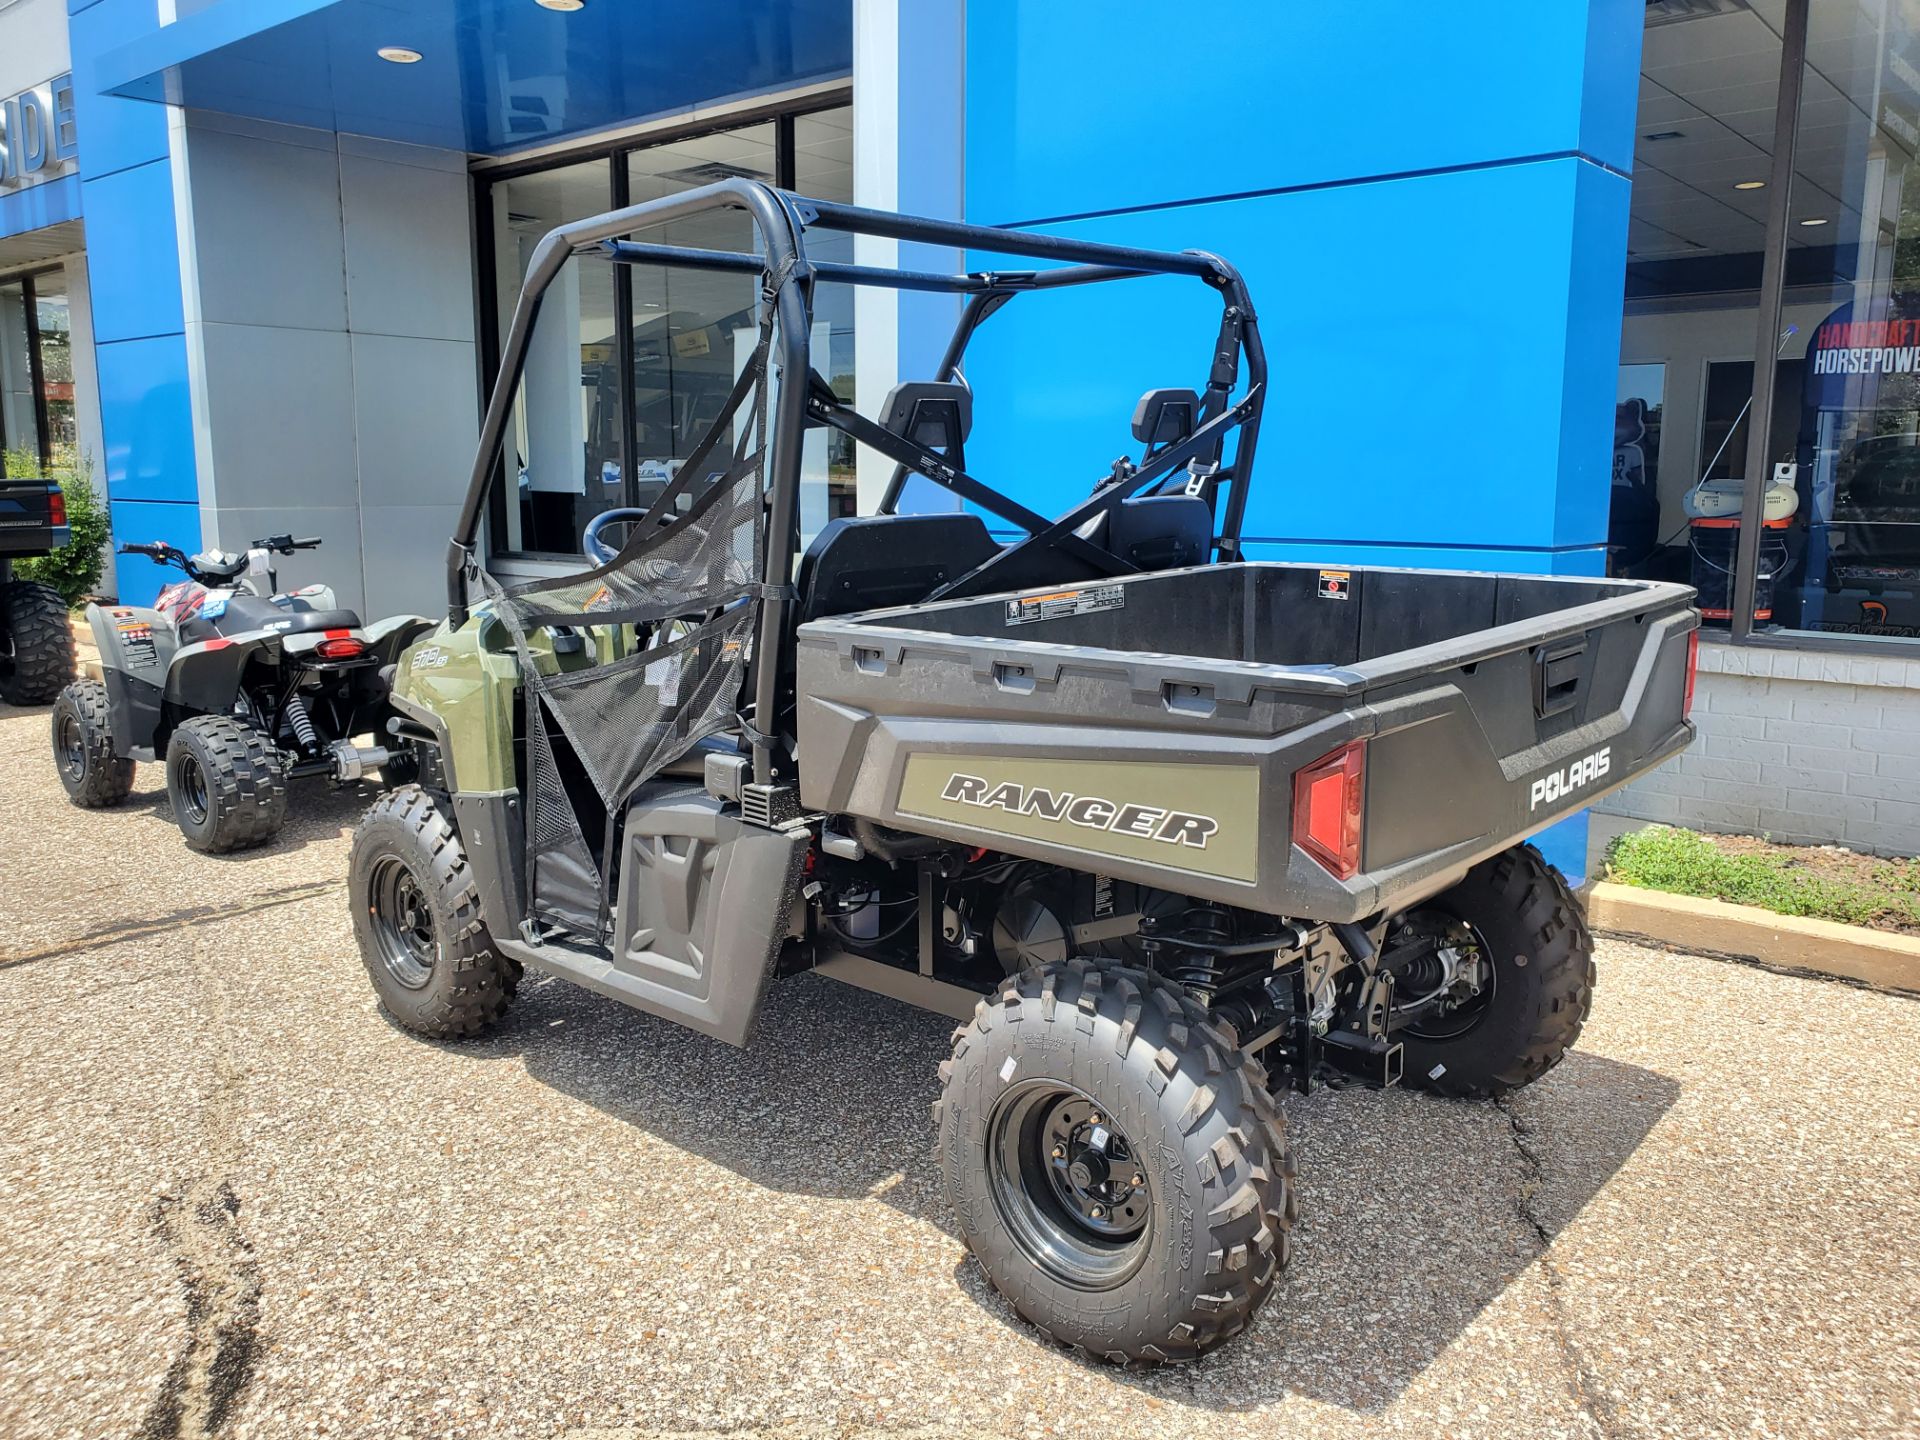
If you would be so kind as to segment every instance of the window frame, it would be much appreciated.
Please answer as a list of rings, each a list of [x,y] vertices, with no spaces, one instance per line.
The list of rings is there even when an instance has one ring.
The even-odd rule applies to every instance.
[[[51,470],[53,464],[52,431],[45,391],[45,362],[42,354],[36,277],[63,273],[63,265],[55,263],[0,275],[0,286],[21,285],[29,384],[33,401],[34,429],[31,448],[43,470]],[[15,437],[5,432],[4,422],[0,420],[0,449],[26,449],[27,436]]]
[[[539,154],[535,158],[478,161],[469,169],[475,248],[475,297],[479,351],[478,407],[482,414],[500,367],[500,299],[493,229],[493,187],[499,183],[592,160],[608,161],[608,211],[625,206],[630,186],[629,158],[636,154],[694,139],[773,123],[776,186],[792,188],[796,171],[796,121],[807,115],[851,107],[854,91],[850,84],[804,94],[772,97],[762,103],[688,122],[668,124]],[[630,324],[615,326],[623,489],[628,505],[636,495],[637,416],[633,408],[634,350]],[[496,465],[486,508],[486,560],[510,559],[537,562],[578,562],[578,553],[499,548],[493,540],[507,533],[505,467]],[[615,266],[615,314],[632,315],[632,280],[627,266]]]

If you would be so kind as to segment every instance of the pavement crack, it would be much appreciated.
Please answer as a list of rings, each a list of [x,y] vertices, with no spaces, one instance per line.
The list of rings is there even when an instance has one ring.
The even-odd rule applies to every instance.
[[[136,1434],[138,1440],[210,1440],[228,1427],[263,1348],[260,1328],[263,1284],[256,1254],[240,1223],[241,1199],[229,1176],[237,1168],[243,1149],[238,1127],[245,1099],[244,1072],[236,1059],[225,989],[219,968],[210,965],[204,936],[192,947],[195,977],[207,995],[214,1036],[213,1083],[201,1108],[209,1155],[203,1171],[157,1199],[151,1213],[151,1226],[172,1259],[186,1298],[187,1332]]]
[[[1547,1286],[1547,1300],[1554,1340],[1561,1359],[1569,1394],[1577,1410],[1603,1440],[1614,1440],[1620,1433],[1617,1411],[1600,1391],[1595,1372],[1573,1332],[1565,1303],[1565,1278],[1551,1253],[1554,1232],[1535,1205],[1544,1183],[1545,1167],[1534,1145],[1535,1131],[1521,1116],[1507,1097],[1494,1101],[1508,1122],[1510,1136],[1520,1160],[1521,1177],[1515,1204],[1520,1221],[1533,1235],[1537,1249],[1536,1259]]]
[[[228,904],[188,907],[159,915],[99,928],[66,941],[35,950],[18,953],[0,952],[0,971],[35,962],[134,941],[167,931],[201,925],[324,896],[343,888],[338,880],[289,886]]]

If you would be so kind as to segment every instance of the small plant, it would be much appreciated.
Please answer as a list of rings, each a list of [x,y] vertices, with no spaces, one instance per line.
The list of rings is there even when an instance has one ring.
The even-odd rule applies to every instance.
[[[45,584],[59,593],[71,608],[80,606],[96,591],[103,573],[105,549],[110,540],[111,528],[107,506],[93,484],[85,461],[48,471],[31,451],[11,450],[4,453],[4,475],[10,479],[54,478],[62,488],[70,534],[69,543],[48,555],[16,562],[13,568],[17,578]]]
[[[1920,927],[1920,863],[1857,858],[1845,872],[1817,873],[1808,859],[1821,857],[1823,852],[1788,846],[1736,850],[1690,830],[1655,825],[1619,836],[1608,849],[1606,878],[1617,883],[1756,907],[1776,913],[1892,929]]]

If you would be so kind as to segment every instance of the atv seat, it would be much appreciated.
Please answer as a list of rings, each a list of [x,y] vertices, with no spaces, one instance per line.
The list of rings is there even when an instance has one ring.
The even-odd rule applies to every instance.
[[[801,622],[862,611],[912,604],[991,558],[1001,547],[992,540],[981,517],[970,512],[843,517],[830,521],[818,534],[802,558],[798,572],[799,616]]]
[[[308,633],[336,629],[358,629],[362,623],[358,613],[344,608],[319,610],[307,608],[297,599],[286,607],[253,595],[237,594],[229,600],[225,614],[215,622],[215,628],[224,635],[271,628],[278,634]]]

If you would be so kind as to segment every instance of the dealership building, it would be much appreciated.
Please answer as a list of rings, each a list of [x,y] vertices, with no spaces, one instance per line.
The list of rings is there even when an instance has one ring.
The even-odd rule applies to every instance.
[[[1217,251],[1245,271],[1262,321],[1273,386],[1245,531],[1250,558],[1694,579],[1711,617],[1697,704],[1702,743],[1607,802],[1633,816],[1911,854],[1920,846],[1920,9],[1905,0],[1567,0],[1539,7],[1224,4],[1187,13],[1077,0],[378,0],[0,0],[0,444],[103,486],[117,538],[234,547],[273,531],[322,536],[281,578],[325,582],[370,615],[441,607],[443,558],[505,322],[534,243],[555,224],[738,175],[830,199],[1120,243]],[[753,322],[749,277],[573,263],[546,303],[486,521],[486,563],[509,577],[577,566],[584,522],[657,486],[725,396]],[[968,468],[1049,514],[1084,496],[1125,448],[1134,400],[1152,387],[1190,385],[1218,318],[1176,282],[1149,280],[1016,306],[981,329],[966,370],[976,398]],[[820,286],[813,338],[829,382],[870,414],[896,381],[930,376],[956,313],[953,297]],[[892,463],[818,437],[807,454],[804,529],[875,504]],[[845,259],[992,268],[995,262],[844,236]],[[673,242],[750,249],[746,218],[703,216],[667,232]],[[162,573],[125,559],[109,582],[125,602],[149,601]],[[1556,858],[1580,870],[1581,821],[1553,835]]]

